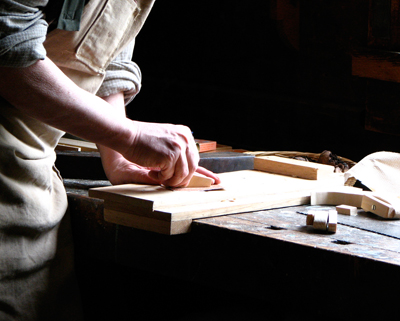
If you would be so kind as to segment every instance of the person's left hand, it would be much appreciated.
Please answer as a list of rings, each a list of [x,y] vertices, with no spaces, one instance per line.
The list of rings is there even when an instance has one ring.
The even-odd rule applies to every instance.
[[[121,155],[116,155],[116,152],[112,161],[108,163],[103,163],[103,168],[109,181],[114,185],[134,183],[141,184],[148,184],[155,185],[161,183],[148,176],[151,169],[133,163],[127,160]]]

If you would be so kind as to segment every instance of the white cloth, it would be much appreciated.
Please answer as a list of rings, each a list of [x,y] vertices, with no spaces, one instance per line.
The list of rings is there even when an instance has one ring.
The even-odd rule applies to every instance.
[[[345,181],[358,180],[364,185],[374,192],[374,194],[391,205],[395,211],[395,217],[400,219],[400,153],[382,151],[380,152],[372,153],[364,158],[344,174]]]

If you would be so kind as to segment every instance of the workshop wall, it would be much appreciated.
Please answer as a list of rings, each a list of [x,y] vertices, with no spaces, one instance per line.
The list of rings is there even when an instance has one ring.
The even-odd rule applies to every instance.
[[[197,2],[174,2],[158,1],[137,39],[134,60],[140,65],[143,75],[143,90],[128,107],[128,117],[145,121],[180,123],[190,126],[196,138],[211,139],[230,146],[252,150],[295,150],[318,153],[328,149],[337,154],[357,161],[370,153],[380,150],[399,151],[398,136],[366,130],[365,124],[367,95],[372,83],[378,84],[372,88],[390,88],[391,99],[386,108],[397,99],[396,84],[352,76],[352,50],[368,44],[369,2],[360,0],[327,2],[320,0],[301,1],[287,0],[253,1],[249,3],[240,1],[215,0],[211,3]],[[372,97],[377,101],[382,100],[379,94]]]

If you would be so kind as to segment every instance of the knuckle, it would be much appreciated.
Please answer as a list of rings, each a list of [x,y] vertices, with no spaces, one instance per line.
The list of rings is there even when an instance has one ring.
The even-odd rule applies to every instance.
[[[181,176],[178,178],[182,179],[186,178],[189,174],[189,170],[188,168],[184,168],[181,172],[179,176]]]

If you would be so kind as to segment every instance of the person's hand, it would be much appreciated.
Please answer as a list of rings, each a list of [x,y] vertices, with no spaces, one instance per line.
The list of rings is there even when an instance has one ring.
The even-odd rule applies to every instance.
[[[157,185],[163,183],[159,180],[152,179],[149,173],[153,170],[150,168],[143,167],[127,160],[120,154],[110,149],[106,150],[103,146],[102,151],[102,155],[103,167],[110,182],[114,185],[134,183],[141,184]],[[211,171],[199,166],[196,171],[196,172],[211,178],[213,179],[213,184],[220,184],[221,182],[219,177]]]
[[[110,149],[107,149],[107,155],[102,157],[103,168],[108,179],[113,185],[127,184],[134,183],[139,184],[143,184],[156,185],[161,184],[161,181],[155,180],[149,176],[150,168],[143,167],[139,165],[133,163],[127,160],[120,154]],[[106,153],[105,149],[103,147],[103,155],[105,155]]]
[[[198,166],[199,156],[195,142],[189,127],[177,125],[140,122],[134,121],[135,130],[135,136],[130,148],[122,155],[131,162],[150,169],[148,174],[150,178],[167,186],[183,186],[187,185]]]

